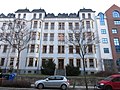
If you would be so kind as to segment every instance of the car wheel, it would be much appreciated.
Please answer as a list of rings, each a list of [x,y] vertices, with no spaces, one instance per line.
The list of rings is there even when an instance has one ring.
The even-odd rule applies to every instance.
[[[112,90],[112,87],[111,86],[107,86],[106,85],[105,90]]]
[[[62,90],[66,90],[67,88],[67,87],[64,83],[61,87]]]
[[[38,84],[37,88],[39,89],[43,89],[44,88],[43,84],[39,83],[41,84]]]

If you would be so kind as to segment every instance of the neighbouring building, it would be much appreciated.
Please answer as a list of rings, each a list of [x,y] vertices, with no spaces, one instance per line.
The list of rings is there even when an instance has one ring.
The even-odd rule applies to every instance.
[[[97,30],[98,34],[97,32],[98,35],[97,35],[99,39],[99,45],[98,43],[99,48],[98,49],[100,53],[98,57],[100,59],[102,60],[100,60],[102,64],[101,63],[102,70],[109,71],[113,72],[113,58],[112,54],[110,41],[109,37],[110,37],[108,29],[107,20],[107,18],[105,14],[101,12],[97,15],[99,16],[96,16],[97,26]]]
[[[117,70],[116,68],[118,68],[118,71],[120,71],[120,7],[119,7],[114,4],[114,5],[111,6],[105,13],[107,18],[108,28],[110,39],[111,46],[112,50],[113,60],[115,67],[114,69]]]
[[[29,43],[28,48],[22,51],[20,59],[19,67],[21,74],[28,73],[37,73],[37,71],[41,69],[43,63],[47,60],[53,60],[56,65],[56,70],[62,69],[64,70],[67,64],[76,66],[80,67],[81,73],[82,75],[83,67],[82,61],[81,59],[76,50],[75,51],[73,46],[65,43],[66,38],[74,38],[72,33],[69,31],[72,29],[78,30],[82,28],[84,30],[89,33],[91,33],[96,37],[98,41],[91,44],[88,49],[88,53],[85,58],[87,59],[85,60],[86,66],[86,73],[89,74],[93,74],[100,71],[104,71],[105,70],[104,63],[105,60],[112,60],[111,46],[110,44],[108,30],[107,26],[106,17],[103,13],[99,13],[98,16],[95,16],[95,12],[91,9],[86,9],[84,8],[79,10],[78,13],[69,13],[71,14],[65,13],[60,13],[57,15],[52,14],[54,13],[49,13],[47,14],[44,9],[33,9],[31,12],[30,10],[26,8],[27,9],[19,9],[13,14],[9,14],[6,16],[3,14],[0,15],[0,27],[5,26],[6,23],[9,24],[9,21],[13,21],[15,20],[19,23],[23,23],[27,25],[32,33],[31,35],[32,39]],[[16,69],[17,59],[17,52],[13,52],[12,48],[8,47],[7,43],[0,41],[0,67],[3,69],[9,69],[10,65],[12,65],[14,69]]]

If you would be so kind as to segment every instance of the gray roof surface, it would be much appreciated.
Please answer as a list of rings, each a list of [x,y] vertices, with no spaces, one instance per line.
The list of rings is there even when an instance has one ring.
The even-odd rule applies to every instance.
[[[91,9],[88,9],[82,8],[84,9],[80,9],[79,12],[96,12]]]
[[[45,10],[43,9],[34,9],[30,12],[45,12]]]
[[[27,9],[19,9],[14,13],[30,13],[29,9],[25,8]]]

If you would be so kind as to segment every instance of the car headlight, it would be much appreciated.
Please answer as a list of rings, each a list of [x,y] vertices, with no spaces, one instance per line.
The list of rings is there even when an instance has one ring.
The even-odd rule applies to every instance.
[[[104,85],[104,83],[100,83],[100,85]]]

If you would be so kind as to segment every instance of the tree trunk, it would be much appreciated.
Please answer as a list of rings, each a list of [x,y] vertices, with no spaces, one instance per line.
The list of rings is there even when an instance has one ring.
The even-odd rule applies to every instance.
[[[88,88],[86,76],[85,63],[85,59],[83,55],[83,68],[84,78],[86,89],[87,90],[88,90]]]
[[[18,53],[17,62],[17,75],[20,74],[19,69],[19,63],[20,55],[20,51],[18,49]]]

